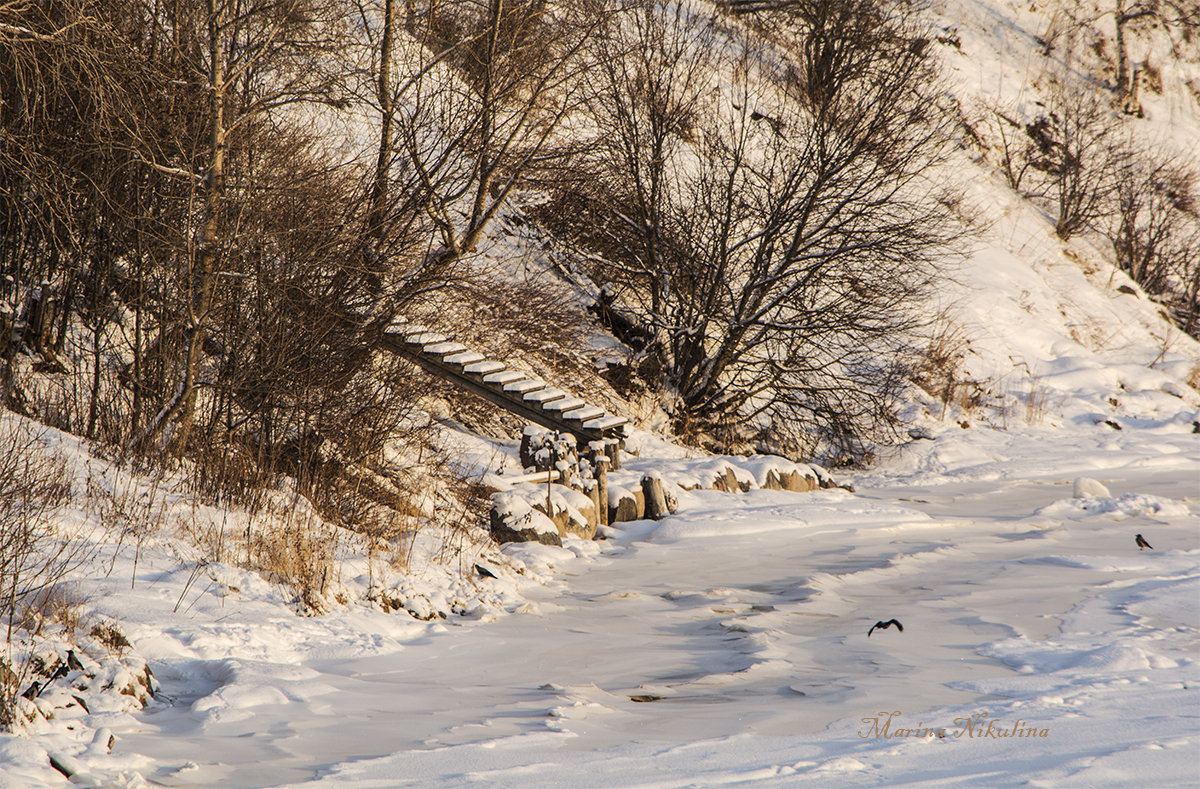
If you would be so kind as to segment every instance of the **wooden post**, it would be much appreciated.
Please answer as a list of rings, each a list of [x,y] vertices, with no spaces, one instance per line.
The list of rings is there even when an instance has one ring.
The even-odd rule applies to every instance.
[[[608,526],[608,495],[607,466],[609,461],[606,455],[598,453],[593,460],[594,476],[597,484],[598,494],[597,520],[598,524]]]
[[[642,478],[641,484],[645,499],[645,513],[646,517],[656,520],[666,517],[669,513],[666,497],[663,490],[661,478],[647,475]]]
[[[621,469],[619,453],[621,441],[618,439],[606,439],[606,453],[610,461],[612,471]]]

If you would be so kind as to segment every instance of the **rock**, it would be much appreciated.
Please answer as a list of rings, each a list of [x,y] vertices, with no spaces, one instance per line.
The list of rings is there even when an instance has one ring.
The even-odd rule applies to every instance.
[[[593,504],[583,507],[575,506],[563,513],[566,517],[560,526],[560,530],[563,534],[567,534],[585,539],[594,539],[597,527],[597,521]],[[558,512],[555,521],[558,526]]]
[[[1106,486],[1094,479],[1086,477],[1078,477],[1073,484],[1073,497],[1077,499],[1084,498],[1109,498],[1112,496]]]
[[[774,469],[772,469],[767,472],[762,488],[768,490],[782,490],[784,489],[779,473]]]
[[[762,488],[770,490],[784,490],[796,492],[807,492],[817,488],[817,480],[815,476],[803,475],[797,470],[782,472],[775,469],[768,471]]]
[[[713,489],[731,493],[743,493],[748,491],[751,486],[749,482],[742,482],[738,480],[733,468],[726,466],[722,473],[713,481]]]
[[[795,492],[805,492],[816,490],[818,486],[817,478],[813,475],[806,475],[797,470],[782,474],[781,479],[783,489]]]
[[[490,531],[493,539],[500,543],[511,542],[536,542],[548,545],[561,546],[562,542],[558,526],[543,513],[531,507],[518,497],[508,496],[502,493],[493,497],[494,504],[490,514]]]

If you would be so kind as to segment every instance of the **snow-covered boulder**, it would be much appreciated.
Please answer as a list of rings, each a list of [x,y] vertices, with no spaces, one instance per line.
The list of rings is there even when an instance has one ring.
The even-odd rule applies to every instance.
[[[536,542],[548,545],[561,546],[562,542],[558,527],[547,515],[533,508],[518,491],[506,491],[493,495],[493,507],[490,513],[490,529],[492,537],[499,543],[512,542]]]
[[[1090,498],[1110,498],[1111,494],[1107,487],[1100,482],[1092,478],[1086,477],[1079,477],[1074,480],[1073,487],[1073,497],[1077,499]]]

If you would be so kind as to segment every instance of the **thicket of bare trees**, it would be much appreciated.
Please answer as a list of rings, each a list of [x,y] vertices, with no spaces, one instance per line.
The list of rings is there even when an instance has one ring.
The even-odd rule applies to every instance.
[[[4,352],[11,362],[32,353],[43,380],[32,386],[16,378],[22,367],[5,363],[5,404],[137,455],[166,453],[200,458],[198,483],[213,494],[283,470],[304,478],[335,457],[349,463],[371,452],[403,416],[404,389],[394,370],[361,352],[362,339],[345,318],[369,308],[377,295],[363,283],[360,248],[367,205],[358,166],[332,155],[313,125],[337,98],[337,75],[327,67],[347,36],[342,4],[312,0],[208,0],[204,3],[119,0],[22,1],[0,5],[0,84],[4,130],[0,146],[0,247],[4,255],[6,336]],[[53,305],[54,319],[30,321]]]
[[[806,453],[819,441],[851,454],[888,420],[916,327],[914,310],[950,241],[953,198],[931,181],[946,134],[927,42],[910,4],[860,0],[797,0],[730,4],[739,22],[661,0],[634,3],[472,0],[6,0],[0,3],[0,247],[7,359],[32,358],[34,365],[4,364],[6,404],[134,454],[199,457],[206,490],[286,471],[316,486],[371,456],[399,426],[413,397],[405,371],[373,352],[373,335],[397,315],[436,316],[446,295],[488,292],[486,276],[472,259],[517,193],[549,193],[539,216],[580,251],[604,291],[605,310],[644,353],[645,379],[669,393],[677,428],[727,446],[762,439]],[[1026,166],[1058,208],[1060,236],[1100,225],[1099,204],[1115,199],[1114,167],[1094,168],[1099,112],[1064,105],[1031,142]],[[1155,208],[1144,208],[1115,232],[1130,261],[1165,247],[1143,239]],[[62,386],[52,398],[20,377],[31,369]],[[1175,199],[1171,221],[1182,227],[1189,202]]]
[[[887,418],[914,301],[931,274],[946,209],[919,173],[936,158],[942,128],[930,99],[932,70],[905,12],[870,0],[806,0],[766,12],[794,45],[768,54],[714,22],[705,33],[682,7],[654,2],[631,4],[477,1],[397,4],[394,0],[55,0],[46,4],[21,1],[0,6],[6,116],[0,177],[10,320],[30,320],[34,302],[56,305],[54,331],[32,333],[43,370],[90,372],[54,410],[59,425],[140,453],[205,456],[205,469],[297,473],[370,454],[403,414],[404,385],[370,350],[370,335],[399,312],[428,312],[434,293],[471,274],[466,261],[515,192],[556,184],[560,228],[604,261],[593,272],[645,339],[650,381],[674,392],[677,426],[728,444],[746,437],[745,423],[769,426],[775,440],[818,435],[848,449]],[[373,137],[373,155],[355,160],[325,149],[318,130],[347,110]],[[9,406],[26,408],[10,381]]]
[[[559,167],[569,149],[560,126],[579,107],[581,47],[607,11],[587,4],[493,0],[426,3],[386,0],[13,0],[0,3],[0,332],[5,406],[106,443],[127,457],[190,457],[202,492],[253,497],[261,483],[284,471],[340,521],[361,517],[363,496],[402,508],[403,492],[368,468],[384,441],[397,436],[416,398],[407,367],[373,352],[376,333],[398,314],[437,314],[436,293],[454,284],[460,294],[487,288],[466,263],[514,192]]]

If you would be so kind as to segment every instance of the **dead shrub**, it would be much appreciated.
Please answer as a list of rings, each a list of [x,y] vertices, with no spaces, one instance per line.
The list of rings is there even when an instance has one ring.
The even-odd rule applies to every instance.
[[[89,635],[96,639],[112,652],[119,653],[131,647],[131,643],[116,623],[110,622],[100,622],[91,628]]]
[[[302,613],[322,613],[325,609],[325,596],[335,575],[334,563],[337,540],[337,529],[325,525],[314,515],[297,507],[278,514],[277,524],[252,534],[247,549],[251,566],[269,578],[292,589]]]
[[[969,346],[962,329],[944,317],[935,322],[926,348],[913,365],[910,376],[914,383],[943,404],[943,418],[948,407],[955,406],[965,411],[971,411],[980,406],[987,397],[986,387],[979,381],[965,377],[962,368]]]

